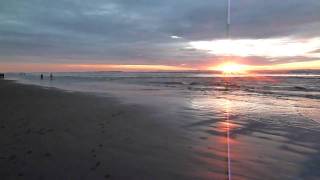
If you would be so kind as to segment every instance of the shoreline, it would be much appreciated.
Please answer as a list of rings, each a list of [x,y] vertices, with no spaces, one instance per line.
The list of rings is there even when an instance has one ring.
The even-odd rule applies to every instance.
[[[0,124],[1,128],[0,171],[1,178],[14,179],[18,178],[27,179],[107,179],[195,179],[190,170],[191,168],[190,154],[186,141],[178,132],[161,122],[161,115],[140,106],[123,104],[112,98],[94,96],[88,93],[68,92],[52,88],[43,88],[33,85],[25,85],[6,80],[0,80],[1,117]]]
[[[129,102],[119,93],[120,97],[106,92],[102,94],[98,93],[74,91],[52,87],[24,84],[14,81],[0,80],[0,176],[4,179],[182,179],[227,179],[227,173],[228,157],[231,156],[232,179],[290,179],[295,178],[312,179],[319,176],[317,169],[319,165],[319,145],[317,139],[320,135],[319,130],[320,126],[307,117],[318,117],[316,111],[307,112],[305,106],[287,106],[288,102],[295,103],[304,103],[305,101],[284,100],[276,98],[262,97],[226,94],[218,96],[214,95],[192,96],[188,99],[181,100],[187,104],[171,104],[165,101],[161,102],[156,99],[151,99],[157,106]],[[227,141],[226,124],[230,127],[230,156],[227,152]],[[248,102],[243,99],[248,97],[255,98]],[[229,124],[226,123],[226,117],[230,117]],[[277,102],[276,107],[269,102]],[[150,96],[143,96],[144,100]],[[299,107],[299,114],[295,111]],[[275,171],[279,174],[271,173]]]

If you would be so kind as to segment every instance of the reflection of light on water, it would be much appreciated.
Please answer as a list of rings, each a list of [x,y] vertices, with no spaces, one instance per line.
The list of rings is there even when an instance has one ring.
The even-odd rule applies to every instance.
[[[227,150],[228,166],[228,179],[231,180],[231,151],[230,147],[231,149],[230,142],[230,124],[229,119],[230,105],[230,101],[228,100],[227,99],[225,107],[226,117],[226,122],[227,138]]]
[[[253,179],[260,177],[265,177],[265,179],[276,179],[280,177],[299,177],[298,172],[306,167],[303,164],[315,148],[312,144],[308,143],[314,140],[303,141],[304,137],[300,139],[295,139],[296,135],[301,133],[306,134],[315,134],[314,132],[319,129],[319,125],[313,121],[320,122],[319,109],[319,100],[310,98],[275,94],[251,93],[239,89],[235,90],[230,86],[224,91],[216,91],[211,94],[200,95],[195,93],[190,96],[189,106],[194,116],[192,129],[202,137],[199,145],[197,151],[201,156],[201,160],[203,164],[207,164],[215,174],[209,174],[203,173],[201,174],[209,179],[232,179]],[[256,84],[257,89],[263,86],[269,87],[268,84],[260,84]],[[233,82],[240,79],[234,79],[227,77],[226,81]],[[276,83],[283,79],[271,81],[272,79],[268,82]],[[273,174],[276,170],[280,174]],[[278,87],[271,83],[270,86]],[[309,146],[309,150],[304,148]],[[228,86],[227,82],[223,85]],[[281,84],[278,86],[287,86]]]
[[[231,122],[230,123],[230,119],[228,120],[227,120],[223,122],[218,122],[216,127],[218,128],[214,130],[216,130],[216,131],[224,133],[228,133],[226,132],[234,129],[240,126],[235,124]],[[226,114],[225,119],[227,119],[227,115]]]

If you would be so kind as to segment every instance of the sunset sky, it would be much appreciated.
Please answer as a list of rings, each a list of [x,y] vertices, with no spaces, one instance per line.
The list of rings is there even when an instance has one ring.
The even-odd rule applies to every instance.
[[[70,0],[1,0],[0,5],[0,71],[73,71],[96,70],[180,70],[211,69],[229,61],[248,66],[253,69],[320,69],[320,0],[315,0],[232,0],[231,15],[231,40],[226,39],[226,0],[163,0],[159,1],[147,0],[92,0],[88,1]]]

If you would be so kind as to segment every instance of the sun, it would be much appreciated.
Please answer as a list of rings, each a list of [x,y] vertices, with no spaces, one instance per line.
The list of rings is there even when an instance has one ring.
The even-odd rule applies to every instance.
[[[246,69],[247,71],[246,65],[243,65],[235,63],[229,62],[230,63],[226,63],[216,66],[218,67],[212,68],[211,69],[220,71],[224,74],[242,74],[246,73]]]

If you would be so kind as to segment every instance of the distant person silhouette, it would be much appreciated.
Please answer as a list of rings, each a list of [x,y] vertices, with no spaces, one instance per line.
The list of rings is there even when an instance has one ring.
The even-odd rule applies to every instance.
[[[53,80],[53,76],[51,72],[50,75],[50,80]]]
[[[41,81],[42,80],[43,80],[44,77],[42,73],[40,76]]]

